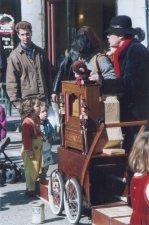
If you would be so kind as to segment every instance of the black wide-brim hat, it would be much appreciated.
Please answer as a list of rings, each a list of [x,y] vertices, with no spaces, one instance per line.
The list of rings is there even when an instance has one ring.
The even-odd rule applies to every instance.
[[[121,16],[116,16],[111,19],[109,28],[106,31],[107,36],[108,34],[123,35],[134,35],[136,34],[136,30],[133,28],[132,27],[132,22],[130,17],[125,15],[119,15]]]

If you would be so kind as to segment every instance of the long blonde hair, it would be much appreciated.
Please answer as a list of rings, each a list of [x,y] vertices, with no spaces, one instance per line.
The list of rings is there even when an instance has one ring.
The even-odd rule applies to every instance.
[[[149,173],[149,132],[144,132],[144,133],[139,135],[137,139],[135,141],[131,152],[129,156],[129,165],[133,172],[148,173]]]

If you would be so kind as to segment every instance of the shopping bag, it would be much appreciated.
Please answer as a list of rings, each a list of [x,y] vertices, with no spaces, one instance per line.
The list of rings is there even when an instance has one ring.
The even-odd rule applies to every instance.
[[[48,140],[44,141],[43,142],[43,146],[42,161],[42,167],[46,167],[46,166],[50,165],[51,155],[51,145]]]

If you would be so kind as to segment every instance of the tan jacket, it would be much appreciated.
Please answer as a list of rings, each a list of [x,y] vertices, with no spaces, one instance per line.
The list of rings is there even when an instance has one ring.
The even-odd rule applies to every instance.
[[[17,48],[12,51],[8,59],[8,62],[6,76],[6,86],[7,92],[11,102],[18,108],[19,108],[20,100],[23,99],[30,97],[37,97],[40,99],[46,99],[44,100],[50,99],[51,85],[50,67],[48,61],[48,60],[43,50],[37,46],[33,44],[34,46],[34,53],[35,57],[34,61],[28,58],[24,50],[22,49],[20,43]]]

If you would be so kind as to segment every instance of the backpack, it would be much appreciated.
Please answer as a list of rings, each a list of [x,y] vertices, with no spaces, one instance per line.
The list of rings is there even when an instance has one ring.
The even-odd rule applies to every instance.
[[[99,61],[101,57],[104,56],[105,56],[105,54],[98,52],[100,53],[98,53],[94,56],[92,57],[91,62],[93,66],[93,68],[92,72],[96,74],[96,73],[99,74],[99,83],[101,86],[102,82],[102,76],[100,68],[98,63],[98,59]]]

